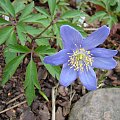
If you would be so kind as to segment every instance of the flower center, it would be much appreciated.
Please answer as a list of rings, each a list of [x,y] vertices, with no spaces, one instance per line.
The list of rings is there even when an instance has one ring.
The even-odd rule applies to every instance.
[[[73,68],[74,66],[74,70],[78,70],[76,71],[80,70],[83,71],[85,67],[87,71],[90,65],[91,67],[92,65],[93,60],[91,56],[90,51],[87,51],[83,48],[79,48],[81,49],[76,49],[76,51],[73,51],[73,54],[69,56],[69,61],[68,59],[69,64],[67,64],[71,67],[69,68]]]

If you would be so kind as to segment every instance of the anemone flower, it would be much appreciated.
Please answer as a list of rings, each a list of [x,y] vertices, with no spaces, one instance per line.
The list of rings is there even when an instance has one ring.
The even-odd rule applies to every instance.
[[[60,84],[66,87],[67,86],[68,86],[79,77],[80,80],[83,85],[89,90],[93,90],[97,89],[97,80],[96,75],[93,69],[94,68],[106,69],[109,70],[115,68],[116,64],[116,61],[112,58],[117,54],[117,50],[113,50],[102,48],[96,47],[99,45],[103,43],[108,36],[110,31],[110,29],[106,26],[105,25],[101,27],[97,30],[85,38],[83,38],[79,31],[78,31],[74,28],[68,25],[62,25],[60,29],[60,34],[62,38],[63,45],[63,49],[57,53],[53,55],[49,56],[46,56],[44,59],[44,63],[54,65],[58,65],[63,64],[62,70],[60,76],[60,81],[59,79]]]

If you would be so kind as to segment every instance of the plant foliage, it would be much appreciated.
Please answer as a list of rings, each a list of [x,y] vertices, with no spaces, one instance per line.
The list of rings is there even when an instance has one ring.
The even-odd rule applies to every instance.
[[[62,48],[62,43],[60,35],[60,26],[66,24],[73,26],[83,34],[83,36],[86,36],[86,31],[85,33],[82,26],[84,25],[80,23],[80,19],[84,17],[88,17],[88,16],[85,11],[85,7],[79,8],[79,5],[78,8],[71,7],[70,3],[65,0],[44,0],[40,1],[40,5],[36,6],[33,0],[25,0],[19,1],[21,0],[15,0],[11,3],[10,0],[0,0],[0,45],[5,45],[4,52],[5,62],[6,64],[3,73],[2,81],[2,85],[3,85],[11,79],[11,78],[19,67],[23,64],[25,59],[28,59],[28,65],[26,65],[26,69],[24,85],[25,93],[28,104],[29,105],[31,105],[36,95],[36,91],[39,91],[40,95],[42,96],[48,101],[47,97],[41,89],[40,86],[40,82],[38,78],[38,74],[37,72],[38,68],[38,64],[39,63],[35,62],[35,58],[38,57],[41,63],[55,79],[59,79],[61,68],[60,66],[52,66],[44,63],[43,61],[43,57],[47,55],[50,55],[55,53],[60,49]],[[101,11],[97,11],[89,20],[89,22],[92,22],[96,20],[101,20],[99,21],[106,22],[111,28],[118,21],[118,17],[120,14],[120,5],[117,0],[113,1],[114,0],[107,1],[109,0],[91,0],[90,3],[98,5],[104,8],[105,9]]]

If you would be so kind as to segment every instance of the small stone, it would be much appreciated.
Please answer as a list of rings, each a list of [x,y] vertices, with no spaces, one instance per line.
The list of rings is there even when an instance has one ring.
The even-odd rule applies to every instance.
[[[89,92],[89,93],[84,96],[77,102],[75,104],[73,107],[69,116],[69,120],[120,120],[120,89],[118,88],[109,88],[105,89],[97,89],[99,90]]]
[[[58,88],[58,92],[63,96],[66,96],[68,93],[68,89],[65,87],[61,86]]]
[[[16,111],[13,109],[10,110],[6,112],[7,116],[11,118],[11,117],[15,116]]]
[[[49,120],[50,118],[50,114],[48,109],[46,105],[44,105],[42,110],[39,111],[40,119],[41,120]]]
[[[37,99],[34,103],[33,101],[32,107],[32,111],[34,111],[38,109],[39,105],[39,101]]]
[[[117,65],[115,69],[116,72],[119,73],[120,73],[120,61],[117,61]]]
[[[20,120],[36,120],[36,118],[33,112],[28,108],[28,109],[23,112],[20,117]]]
[[[65,119],[62,113],[62,108],[60,107],[58,107],[56,114],[56,120],[65,120]]]
[[[0,110],[1,112],[4,108],[4,105],[2,103],[0,106]]]

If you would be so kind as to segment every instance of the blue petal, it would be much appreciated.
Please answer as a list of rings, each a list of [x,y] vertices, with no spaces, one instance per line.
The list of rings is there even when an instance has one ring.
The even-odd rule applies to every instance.
[[[77,75],[77,71],[74,71],[74,69],[69,67],[68,64],[64,64],[61,72],[60,79],[60,84],[66,87],[67,86],[69,86],[75,79],[76,81]]]
[[[118,51],[117,50],[113,50],[102,48],[94,48],[91,50],[91,54],[93,54],[93,56],[98,57],[112,57],[116,55]]]
[[[84,86],[85,86],[87,90],[96,90],[97,88],[97,82],[96,75],[94,71],[90,66],[88,70],[84,69],[84,71],[79,71],[78,75],[79,75],[80,80]]]
[[[87,49],[86,50],[94,48],[99,45],[103,43],[108,36],[109,35],[110,29],[108,27],[104,25],[104,26],[101,27],[97,30],[91,34],[85,39],[82,41],[82,44],[83,48]]]
[[[95,57],[93,58],[93,62],[92,66],[96,68],[105,69],[109,70],[115,68],[117,64],[115,60],[112,58],[99,57]]]
[[[70,50],[64,49],[55,54],[50,56],[46,56],[44,59],[44,63],[54,65],[58,65],[63,64],[67,62],[69,58],[69,56],[70,55],[66,54],[70,52]]]
[[[64,25],[60,27],[60,33],[63,41],[63,45],[65,49],[74,49],[76,46],[77,44],[78,48],[81,44],[82,38],[83,40],[82,36],[79,31],[78,31],[72,27],[68,25]]]

